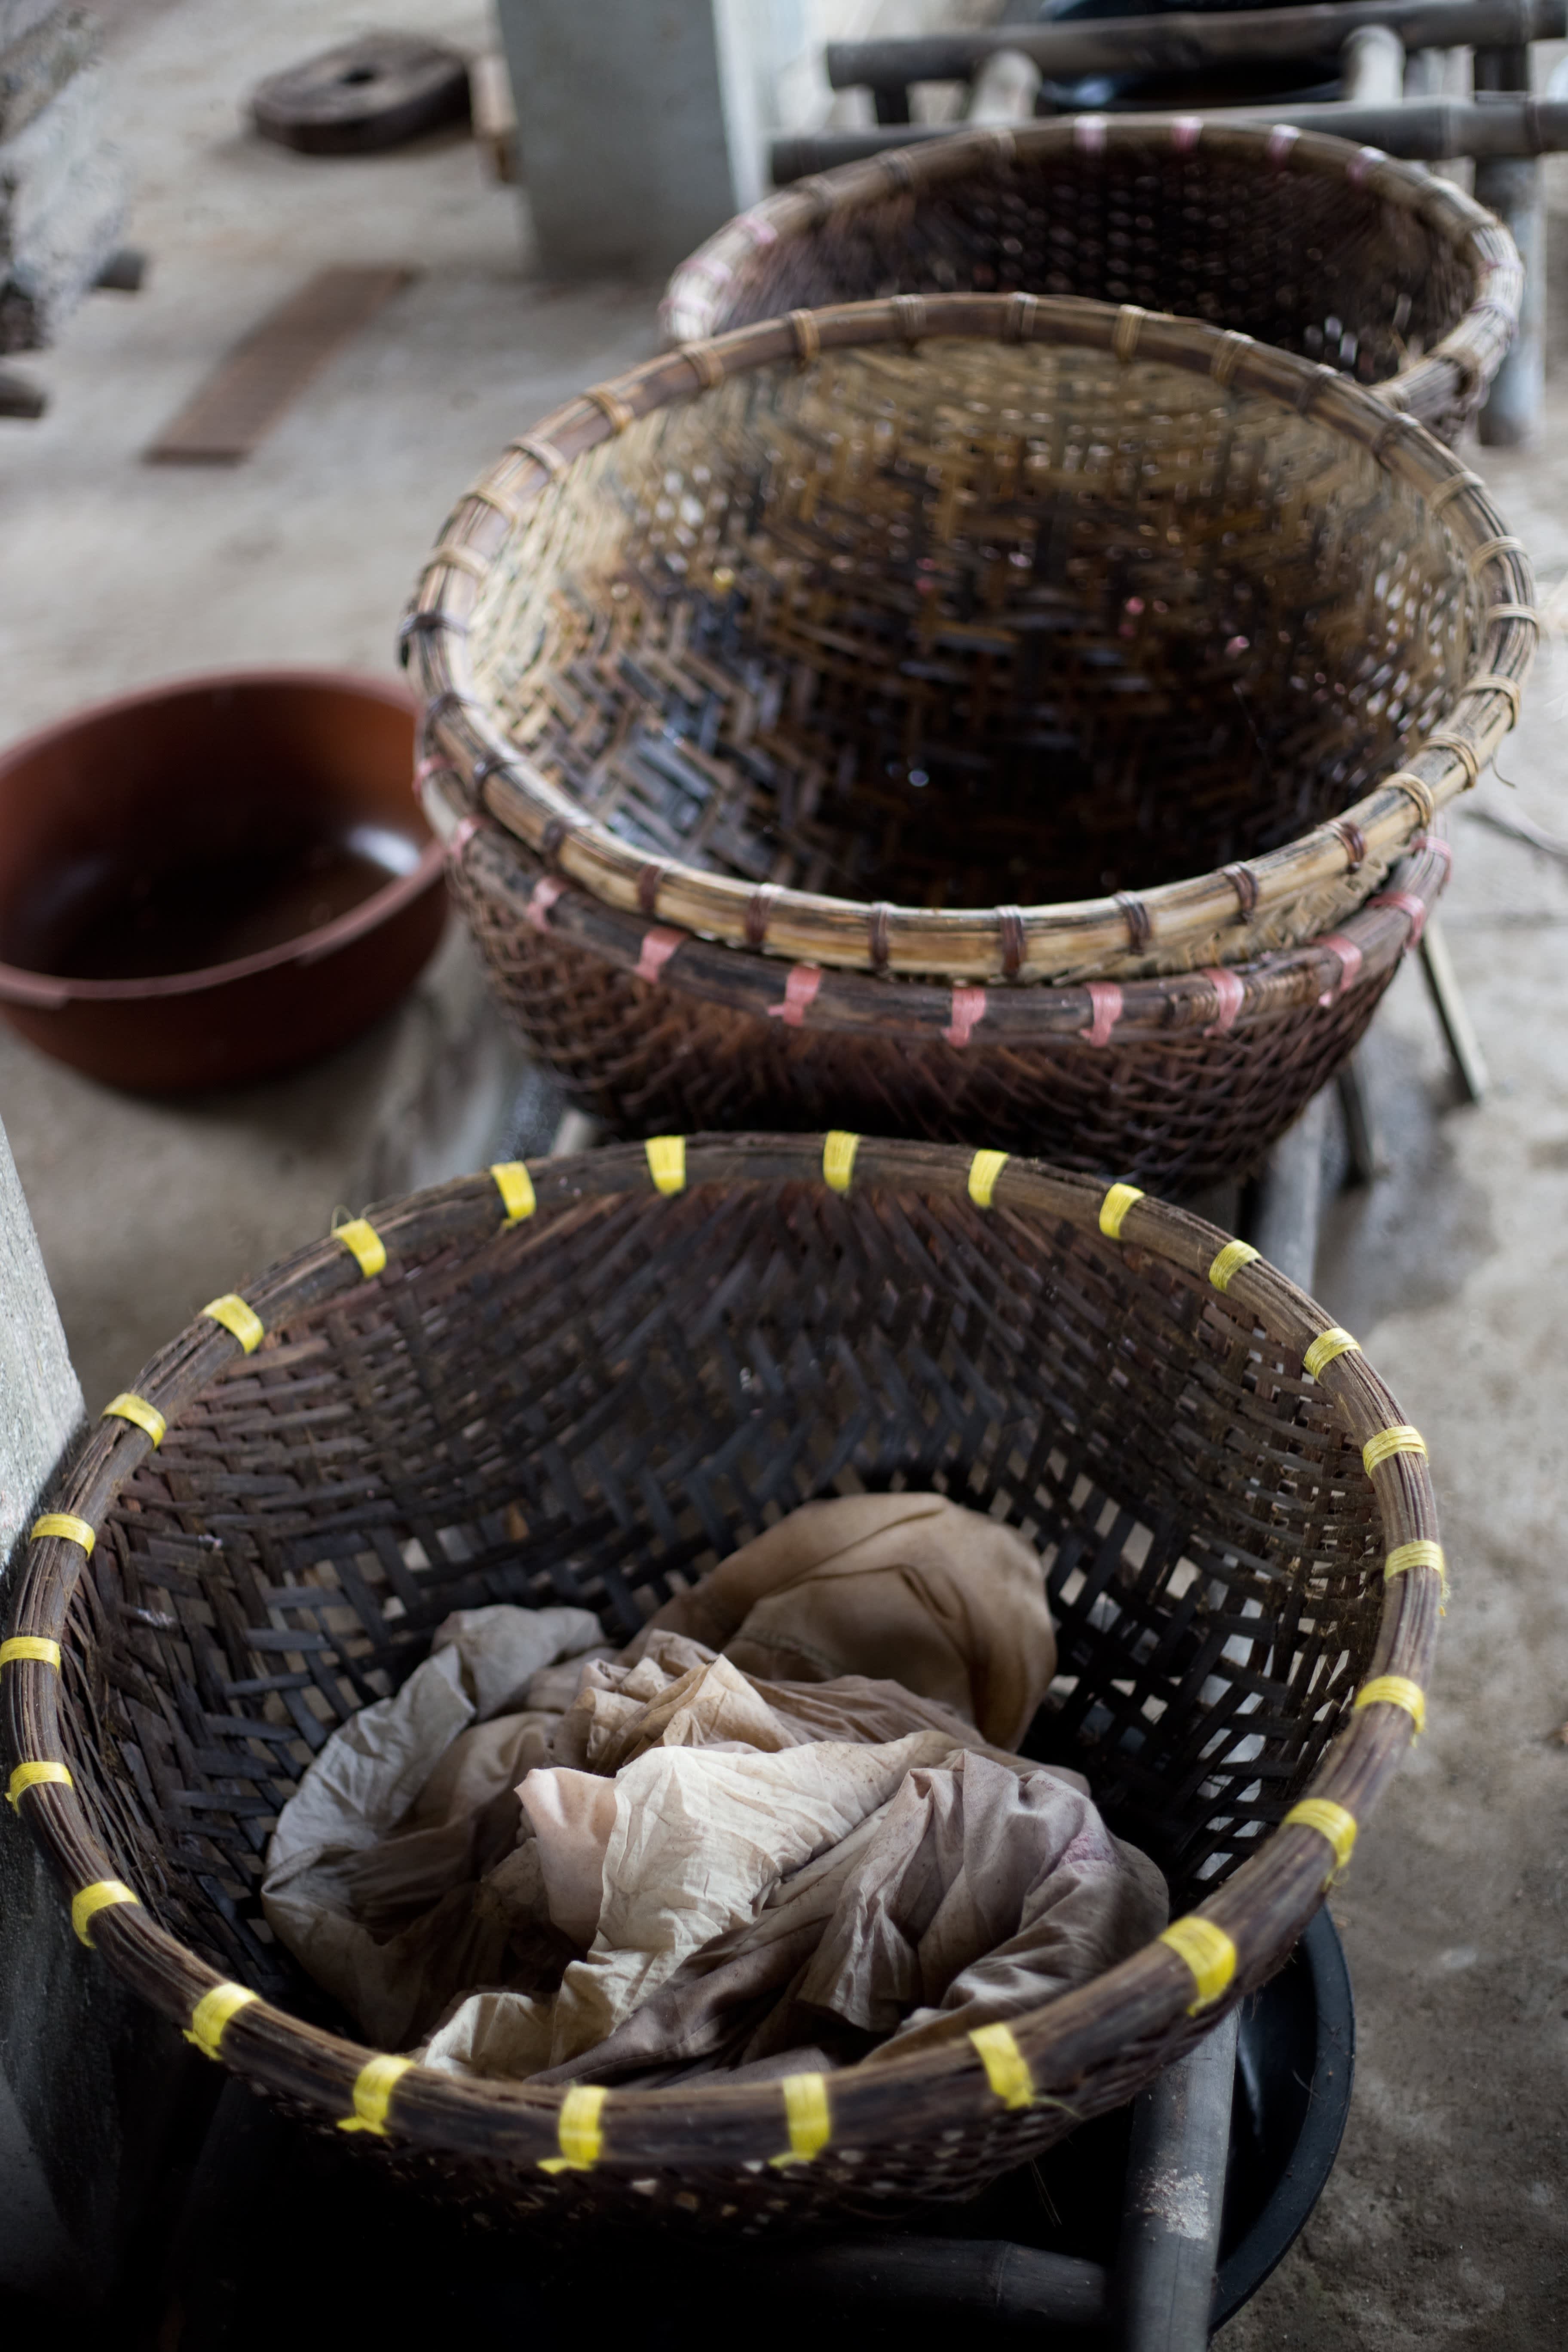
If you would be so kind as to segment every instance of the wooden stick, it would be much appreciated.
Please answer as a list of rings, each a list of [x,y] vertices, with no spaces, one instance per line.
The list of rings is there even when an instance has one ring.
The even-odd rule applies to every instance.
[[[1359,1185],[1369,1184],[1387,1171],[1388,1161],[1359,1052],[1342,1066],[1336,1080],[1347,1135],[1351,1181]]]
[[[1435,917],[1426,926],[1419,950],[1422,968],[1466,1100],[1476,1106],[1483,1101],[1489,1086],[1489,1076],[1481,1046],[1460,991],[1445,935]]]

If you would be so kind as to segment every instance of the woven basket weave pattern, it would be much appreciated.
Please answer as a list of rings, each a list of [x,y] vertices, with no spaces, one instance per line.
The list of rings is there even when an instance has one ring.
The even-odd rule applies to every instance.
[[[699,406],[662,410],[574,469],[511,541],[469,624],[476,686],[511,737],[571,798],[635,847],[757,884],[933,908],[1078,898],[1161,883],[1271,850],[1350,805],[1432,727],[1475,662],[1481,598],[1417,494],[1321,426],[1173,371],[1099,357],[955,343],[921,353],[836,353],[811,369],[725,384]],[[1363,871],[1336,913],[1382,876]]]
[[[968,134],[820,174],[808,189],[784,189],[717,234],[672,278],[663,309],[667,330],[677,341],[698,340],[799,308],[899,294],[1016,289],[1105,299],[1203,320],[1338,368],[1364,383],[1389,383],[1401,405],[1449,440],[1479,402],[1513,332],[1523,277],[1517,253],[1502,226],[1464,194],[1413,167],[1318,134],[1279,136],[1242,125],[1121,121],[1099,126],[1091,146],[1078,123],[1037,124],[1013,132]]]
[[[1085,989],[963,991],[793,968],[654,928],[568,891],[539,896],[544,870],[500,826],[454,832],[448,877],[498,1002],[531,1052],[563,1080],[573,1098],[625,1135],[698,1129],[839,1127],[956,1143],[973,1135],[1077,1169],[1123,1175],[1174,1196],[1247,1174],[1355,1047],[1395,972],[1447,875],[1446,845],[1419,851],[1390,877],[1406,902],[1363,911],[1331,942],[1229,969],[1236,997],[1221,1002],[1212,974],[1135,983],[1116,993],[1115,1020],[1097,1031],[1095,1001]],[[452,826],[451,812],[427,789],[426,808],[440,830]]]
[[[1514,717],[1534,644],[1530,572],[1477,482],[1415,427],[1329,371],[1187,322],[1078,301],[961,296],[849,306],[739,331],[597,388],[519,442],[460,504],[425,573],[405,640],[427,701],[423,774],[443,767],[556,871],[611,905],[791,961],[958,980],[1122,978],[1234,961],[1310,937],[1358,905],[1436,808],[1474,781]]]
[[[1115,1824],[1145,1844],[1237,1946],[1231,2000],[1275,1969],[1317,1903],[1328,1864],[1315,1832],[1277,1826],[1306,1783],[1363,1816],[1409,1738],[1408,1713],[1350,1706],[1366,1673],[1425,1677],[1436,1617],[1436,1575],[1382,1576],[1388,1546],[1436,1532],[1425,1464],[1405,1454],[1371,1478],[1358,1450],[1398,1409],[1358,1354],[1307,1379],[1301,1354],[1324,1318],[1268,1267],[1245,1266],[1222,1296],[1205,1273],[1225,1237],[1179,1212],[1135,1199],[1114,1241],[1099,1231],[1101,1187],[1013,1161],[975,1205],[969,1153],[862,1141],[848,1171],[816,1142],[739,1138],[687,1146],[682,1190],[667,1196],[635,1147],[535,1167],[536,1213],[510,1227],[488,1176],[370,1212],[388,1262],[370,1281],[340,1241],[303,1252],[247,1290],[268,1334],[255,1355],[208,1318],[149,1364],[138,1385],[168,1421],[161,1445],[124,1421],[101,1424],[63,1499],[98,1535],[90,1558],[56,1537],[35,1542],[20,1583],[15,1630],[64,1644],[65,1670],[13,1663],[2,1678],[13,1755],[64,1757],[76,1780],[24,1798],[68,1890],[118,1877],[142,1899],[98,1911],[90,1933],[104,1957],[182,2024],[221,1972],[261,1992],[224,2028],[224,2063],[325,2125],[346,2116],[364,2051],[285,2013],[320,2006],[258,1925],[258,1885],[271,1821],[331,1729],[405,1673],[447,1611],[487,1601],[585,1601],[621,1636],[652,1601],[805,1498],[864,1487],[936,1487],[1022,1528],[1045,1559],[1062,1642],[1050,1752],[1082,1762]],[[1026,2111],[1004,2110],[969,2048],[831,2077],[833,2145],[783,2174],[767,2162],[784,2141],[776,2084],[611,2092],[595,2168],[552,2174],[560,2094],[462,2084],[416,2068],[400,2077],[385,2128],[429,2187],[531,2210],[641,2211],[763,2225],[901,2197],[958,2195],[1130,2093],[1200,2031],[1187,1965],[1162,1943],[1016,2025],[1040,2097]]]

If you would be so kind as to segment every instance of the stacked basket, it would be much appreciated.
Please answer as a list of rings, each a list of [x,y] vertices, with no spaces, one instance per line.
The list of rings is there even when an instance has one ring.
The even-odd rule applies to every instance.
[[[405,638],[427,707],[421,782],[466,914],[517,1024],[584,1101],[622,1128],[841,1125],[1038,1150],[1066,1163],[1196,1187],[1254,1162],[1353,1045],[1443,882],[1434,814],[1475,780],[1514,717],[1535,641],[1528,566],[1473,476],[1413,422],[1331,368],[1205,325],[1068,296],[902,296],[794,314],[687,346],[566,405],[511,447],[457,509],[426,572]]]

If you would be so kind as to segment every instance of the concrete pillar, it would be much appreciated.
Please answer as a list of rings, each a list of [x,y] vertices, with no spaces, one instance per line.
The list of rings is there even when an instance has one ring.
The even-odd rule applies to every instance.
[[[130,1995],[72,1933],[68,1910],[24,1822],[0,1801],[0,2289],[75,2305],[100,2303],[111,2292],[118,2258],[144,2203],[184,2071],[178,2036]],[[9,1616],[10,1568],[84,1423],[83,1402],[4,1129],[0,1127],[0,1611]]]
[[[770,14],[739,0],[497,0],[516,109],[520,163],[542,269],[547,276],[663,275],[765,187],[757,50]]]

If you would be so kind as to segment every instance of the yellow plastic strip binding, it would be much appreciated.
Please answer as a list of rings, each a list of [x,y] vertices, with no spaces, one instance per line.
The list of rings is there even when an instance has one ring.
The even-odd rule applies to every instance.
[[[349,1220],[334,1230],[332,1237],[343,1244],[355,1259],[366,1279],[373,1278],[384,1269],[387,1261],[387,1253],[384,1243],[373,1225],[364,1218]]]
[[[14,1811],[19,1811],[21,1797],[28,1788],[47,1784],[56,1784],[70,1787],[74,1786],[69,1769],[61,1762],[38,1760],[16,1765],[11,1775],[6,1799]]]
[[[1422,1569],[1436,1570],[1441,1580],[1441,1596],[1446,1601],[1448,1595],[1448,1582],[1444,1548],[1432,1539],[1416,1539],[1394,1548],[1386,1557],[1384,1567],[1385,1580]]]
[[[782,2085],[790,2140],[789,2149],[769,2159],[771,2166],[779,2168],[812,2160],[832,2138],[831,2118],[826,2076],[818,2072],[784,2077]]]
[[[133,1392],[121,1392],[103,1409],[101,1418],[115,1417],[122,1419],[142,1429],[149,1437],[154,1448],[160,1444],[166,1430],[165,1418],[149,1402]]]
[[[993,1150],[978,1150],[973,1156],[968,1175],[968,1190],[972,1200],[981,1208],[989,1208],[992,1204],[996,1182],[1009,1155],[1004,1152]]]
[[[227,2024],[237,2011],[258,1998],[251,1989],[231,1981],[215,1985],[195,2006],[189,2029],[185,2030],[184,2038],[213,2061],[219,2058],[222,2037]]]
[[[265,1335],[265,1326],[251,1307],[238,1294],[229,1293],[214,1299],[201,1311],[204,1315],[216,1321],[238,1341],[247,1356],[256,1351]]]
[[[1310,1344],[1303,1355],[1304,1369],[1315,1381],[1328,1364],[1348,1352],[1359,1352],[1359,1344],[1352,1335],[1340,1327],[1331,1327],[1323,1331]]]
[[[71,1514],[51,1512],[42,1515],[33,1523],[30,1532],[30,1540],[56,1538],[79,1543],[89,1557],[96,1540],[95,1532],[89,1523]]]
[[[1212,1286],[1223,1294],[1226,1292],[1235,1275],[1247,1265],[1258,1260],[1260,1254],[1252,1244],[1239,1240],[1231,1240],[1217,1253],[1209,1268],[1208,1279]]]
[[[684,1135],[650,1137],[645,1146],[649,1171],[657,1190],[663,1195],[673,1195],[682,1191],[686,1184],[686,1150]]]
[[[537,1202],[534,1188],[527,1166],[520,1161],[492,1164],[489,1171],[500,1192],[506,1212],[505,1223],[511,1223],[530,1217],[536,1212]]]
[[[1406,1454],[1426,1458],[1427,1451],[1425,1442],[1416,1429],[1407,1424],[1391,1425],[1377,1433],[1363,1445],[1363,1465],[1369,1477],[1383,1463],[1398,1454]]]
[[[1099,1214],[1100,1230],[1109,1238],[1119,1239],[1127,1215],[1133,1204],[1144,1196],[1141,1189],[1123,1183],[1116,1183],[1110,1187],[1101,1202]]]
[[[138,1905],[140,1900],[132,1890],[121,1881],[110,1879],[93,1883],[79,1891],[71,1902],[71,1918],[74,1930],[81,1942],[91,1948],[93,1939],[88,1932],[89,1922],[102,1909],[122,1904]]]
[[[1352,1712],[1357,1712],[1373,1704],[1388,1704],[1401,1708],[1411,1716],[1417,1736],[1426,1727],[1426,1696],[1420,1685],[1405,1676],[1382,1675],[1370,1680],[1356,1695]]]
[[[1170,1946],[1188,1967],[1194,1979],[1197,1996],[1186,2013],[1193,2014],[1219,1999],[1234,1978],[1237,1960],[1237,1948],[1230,1936],[1212,1921],[1194,1913],[1170,1925],[1157,1939]]]
[[[600,2085],[575,2084],[567,2090],[559,2111],[557,2131],[560,2155],[541,2160],[540,2168],[552,2174],[567,2170],[587,2170],[598,2161],[604,2147],[600,2117],[608,2092]]]
[[[969,2037],[983,2063],[991,2089],[1009,2109],[1027,2109],[1035,2104],[1035,2087],[1031,2070],[1011,2030],[1005,2024],[994,2024],[970,2031]]]
[[[827,1186],[842,1194],[848,1191],[860,1137],[857,1134],[836,1129],[826,1136],[823,1155],[823,1174]]]
[[[360,2071],[352,2088],[353,2114],[338,2120],[338,2129],[347,2132],[367,2131],[384,2137],[391,2097],[396,2084],[415,2063],[406,2057],[383,2054],[372,2058]]]
[[[1297,1803],[1285,1816],[1285,1825],[1302,1825],[1321,1833],[1333,1849],[1335,1862],[1330,1881],[1346,1867],[1356,1841],[1358,1826],[1355,1817],[1344,1807],[1331,1800],[1309,1797]]]
[[[0,1643],[0,1665],[30,1661],[43,1664],[58,1671],[61,1664],[61,1653],[58,1642],[44,1637],[23,1635],[10,1637]]]

